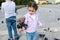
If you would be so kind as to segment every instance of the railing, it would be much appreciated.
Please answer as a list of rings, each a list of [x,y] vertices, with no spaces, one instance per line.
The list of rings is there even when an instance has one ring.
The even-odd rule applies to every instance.
[[[1,10],[1,6],[0,8]]]
[[[25,5],[19,5],[21,6],[16,6],[16,10],[27,6]],[[1,6],[0,8],[1,10]]]

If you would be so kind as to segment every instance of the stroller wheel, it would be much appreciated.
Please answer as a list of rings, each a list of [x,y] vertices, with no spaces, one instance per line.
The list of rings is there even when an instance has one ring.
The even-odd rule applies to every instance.
[[[48,40],[49,39],[45,37],[44,40]]]
[[[40,37],[45,37],[45,34],[39,34]]]
[[[55,38],[54,40],[60,40],[60,39]]]

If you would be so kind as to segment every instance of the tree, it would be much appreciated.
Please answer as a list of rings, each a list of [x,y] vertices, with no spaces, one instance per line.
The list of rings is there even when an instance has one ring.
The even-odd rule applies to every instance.
[[[33,0],[15,0],[13,1],[17,4],[15,5],[26,5],[30,3],[31,1],[35,1]],[[1,7],[1,3],[5,1],[4,0],[0,0],[0,5]]]
[[[0,0],[0,5],[1,7],[1,3],[5,1],[4,0]]]
[[[15,0],[15,3],[18,5],[26,5],[31,1],[35,1],[33,0]]]

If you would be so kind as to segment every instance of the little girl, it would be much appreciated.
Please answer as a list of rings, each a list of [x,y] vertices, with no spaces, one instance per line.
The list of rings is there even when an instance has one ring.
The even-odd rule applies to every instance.
[[[37,28],[38,24],[41,28],[42,24],[39,20],[38,17],[38,16],[36,12],[38,8],[37,4],[35,2],[31,2],[28,6],[28,13],[24,15],[25,17],[25,24],[29,25],[28,26],[27,31],[26,29],[26,34],[27,40],[38,40],[36,38],[37,34],[36,31],[37,33]]]
[[[26,36],[27,40],[38,40],[36,39],[37,33],[37,28],[38,24],[41,28],[42,25],[38,18],[38,16],[36,12],[38,8],[37,4],[35,2],[31,2],[30,4],[29,2],[28,9],[28,13],[24,15],[25,19],[25,22],[24,23],[28,25],[27,29],[26,30]]]

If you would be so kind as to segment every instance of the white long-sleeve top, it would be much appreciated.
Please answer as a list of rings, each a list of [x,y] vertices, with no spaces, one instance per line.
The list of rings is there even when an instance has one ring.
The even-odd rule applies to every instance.
[[[42,26],[42,23],[39,21],[38,16],[37,14],[31,15],[28,13],[24,15],[25,17],[25,24],[29,25],[28,26],[28,27],[26,31],[30,33],[33,32],[37,31],[38,24],[40,26]]]
[[[12,16],[16,16],[15,9],[15,3],[12,1],[5,1],[7,2],[3,2],[1,6],[1,10],[3,14],[4,13],[5,14],[5,18],[11,17]]]

